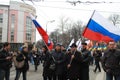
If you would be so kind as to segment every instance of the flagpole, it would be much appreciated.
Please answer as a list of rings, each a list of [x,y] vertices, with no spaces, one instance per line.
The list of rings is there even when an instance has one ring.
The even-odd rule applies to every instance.
[[[91,19],[96,11],[97,10],[94,10],[90,18],[86,27],[88,27],[88,23],[89,24]]]
[[[77,51],[79,48],[79,46],[81,42],[81,38],[80,37],[79,42],[77,46]]]
[[[71,64],[73,60],[72,57],[69,64],[71,65]],[[76,49],[73,54],[74,56],[76,52]]]
[[[69,65],[71,65],[71,64],[73,60],[71,57]],[[77,50],[78,46],[77,47],[75,51],[74,52],[73,54],[74,56]],[[80,40],[79,43],[77,44],[80,44]],[[81,52],[81,51],[80,50],[80,52]]]
[[[90,22],[90,21],[94,14],[96,10],[94,10],[88,22],[88,23],[83,31],[82,35],[84,35],[84,33],[85,33],[88,26]]]

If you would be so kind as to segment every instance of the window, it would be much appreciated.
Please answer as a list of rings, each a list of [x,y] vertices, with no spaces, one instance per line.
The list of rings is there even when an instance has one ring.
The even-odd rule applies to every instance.
[[[14,24],[15,22],[15,15],[13,13],[11,16],[11,23]]]
[[[2,42],[2,32],[3,20],[3,14],[0,14],[0,42]]]
[[[3,23],[3,14],[0,14],[0,23]]]
[[[2,27],[3,23],[3,14],[0,14],[0,27]]]
[[[2,27],[0,27],[0,42],[2,42]]]
[[[2,40],[2,35],[0,35],[0,43]]]
[[[32,21],[30,17],[26,17],[26,40],[30,42],[32,38]]]
[[[14,34],[15,22],[15,15],[13,13],[11,16],[11,42],[14,42]]]

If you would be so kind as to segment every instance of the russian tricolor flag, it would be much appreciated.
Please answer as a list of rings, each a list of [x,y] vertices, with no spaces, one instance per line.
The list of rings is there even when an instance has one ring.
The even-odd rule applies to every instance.
[[[53,48],[53,43],[49,38],[48,34],[46,32],[35,19],[32,15],[30,15],[33,22],[38,31],[42,38],[49,50],[52,50]]]
[[[112,41],[119,41],[120,39],[120,28],[117,27],[112,24],[97,12],[95,11],[92,16],[88,23],[86,28],[85,29],[83,33],[83,36],[89,39],[97,41],[103,41],[107,42]]]

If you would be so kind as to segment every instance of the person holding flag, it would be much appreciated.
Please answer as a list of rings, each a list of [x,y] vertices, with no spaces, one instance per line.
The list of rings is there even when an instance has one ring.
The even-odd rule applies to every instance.
[[[48,52],[48,48],[44,45],[43,47],[42,45],[42,55],[43,53],[42,57],[44,62],[43,63],[43,75],[42,73],[43,77],[43,80],[52,80],[52,74],[55,72],[49,68],[50,66],[53,62],[53,60],[49,51]]]
[[[45,62],[44,62],[44,68],[43,68],[43,79],[46,80],[48,79],[51,80],[51,76],[48,75],[49,73],[48,72],[49,72],[49,69],[47,69],[50,66],[50,64],[46,64],[46,63],[50,63],[49,60],[46,57],[49,57],[48,54],[46,53],[46,51],[49,52],[53,49],[53,42],[49,39],[49,37],[47,33],[35,19],[35,17],[32,16],[32,14],[30,14],[30,16],[37,30],[37,29],[40,35],[40,34],[45,44],[46,48],[44,47],[42,49],[44,48],[45,50],[43,50],[43,52],[45,55],[44,57],[46,58],[44,60]],[[46,65],[45,64],[46,64]]]
[[[80,76],[81,78],[80,74],[81,76],[81,65],[82,59],[81,52],[77,51],[77,47],[76,43],[74,43],[70,46],[71,48],[71,49],[69,53],[67,54],[66,55],[66,65],[68,70],[67,71],[67,79],[72,80],[77,80],[77,79],[81,80]]]

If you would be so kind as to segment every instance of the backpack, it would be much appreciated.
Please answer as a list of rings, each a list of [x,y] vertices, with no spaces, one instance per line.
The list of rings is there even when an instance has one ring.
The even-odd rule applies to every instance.
[[[13,58],[14,66],[18,69],[22,68],[24,66],[25,62],[25,60],[19,61],[17,61],[17,58],[19,58],[19,54],[18,56],[13,56]],[[23,56],[24,58],[24,55]]]

